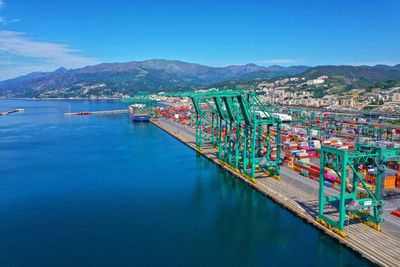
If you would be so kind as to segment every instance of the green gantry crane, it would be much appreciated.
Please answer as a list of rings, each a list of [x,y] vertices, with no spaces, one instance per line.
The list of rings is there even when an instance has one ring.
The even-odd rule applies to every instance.
[[[383,135],[385,132],[386,136],[386,140],[394,141],[393,140],[393,132],[395,129],[396,128],[388,127],[376,127],[369,125],[361,125],[359,128],[358,126],[359,136],[369,137],[374,139],[375,140],[380,141],[378,140],[383,140]]]
[[[357,143],[355,149],[350,151],[324,146],[321,147],[319,190],[319,218],[335,228],[343,230],[345,223],[346,215],[354,214],[365,221],[371,222],[377,226],[383,221],[382,212],[382,207],[384,203],[381,197],[382,193],[383,181],[382,174],[386,169],[385,163],[391,161],[400,161],[400,149],[388,149],[364,145]],[[340,186],[339,195],[325,196],[325,167],[331,168],[337,175],[340,181]],[[359,174],[359,166],[362,164],[375,165],[377,170],[375,189],[372,189],[367,185],[363,176]],[[332,207],[336,208],[339,212],[338,216],[330,215]],[[327,211],[327,204],[330,204]]]
[[[337,132],[342,129],[341,128],[341,127],[337,125],[329,125],[325,127],[325,136],[326,138],[330,138],[332,136],[332,132]]]
[[[218,149],[218,158],[236,171],[241,173],[250,178],[254,179],[257,167],[261,169],[272,176],[279,177],[281,160],[280,156],[281,148],[281,130],[282,120],[272,114],[270,111],[271,106],[264,102],[254,92],[250,92],[239,90],[232,91],[228,90],[222,91],[190,92],[168,93],[164,96],[187,97],[191,99],[196,113],[196,120],[195,124],[196,136],[196,145],[199,150],[203,149],[204,142],[210,140],[212,146]],[[204,132],[211,124],[211,130],[209,136],[205,136]],[[273,147],[275,143],[276,151],[276,156],[272,157]],[[275,128],[276,134],[272,135],[272,128]]]

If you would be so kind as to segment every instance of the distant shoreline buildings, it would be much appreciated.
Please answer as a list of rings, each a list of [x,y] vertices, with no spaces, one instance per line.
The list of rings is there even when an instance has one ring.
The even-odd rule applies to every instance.
[[[315,96],[313,89],[318,89],[317,86],[324,86],[329,77],[324,75],[314,79],[307,80],[303,77],[297,78],[286,78],[270,82],[260,82],[256,88],[256,92],[262,94],[266,101],[276,104],[280,104],[290,106],[300,106],[321,108],[325,108],[335,110],[353,110],[372,109],[383,112],[400,112],[400,87],[394,87],[384,91],[380,88],[373,88],[369,91],[364,88],[353,89],[339,94],[325,94],[321,96]]]

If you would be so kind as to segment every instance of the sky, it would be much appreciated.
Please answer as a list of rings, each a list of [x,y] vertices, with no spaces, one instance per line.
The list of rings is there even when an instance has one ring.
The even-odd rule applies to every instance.
[[[74,68],[105,62],[124,62],[133,60],[160,59],[173,59],[214,66],[253,63],[261,65],[306,65],[310,66],[323,65],[370,65],[383,64],[394,65],[400,63],[400,0],[394,0],[282,0],[278,1],[258,0],[195,0],[142,0],[95,0],[0,0],[0,81],[35,71],[52,71],[59,67]]]

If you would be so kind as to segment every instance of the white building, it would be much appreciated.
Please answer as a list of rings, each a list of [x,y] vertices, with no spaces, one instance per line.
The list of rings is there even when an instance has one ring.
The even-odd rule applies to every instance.
[[[394,102],[400,102],[400,93],[393,93],[392,100]]]
[[[326,81],[323,79],[315,79],[311,80],[308,80],[307,83],[308,86],[319,84],[322,84]]]

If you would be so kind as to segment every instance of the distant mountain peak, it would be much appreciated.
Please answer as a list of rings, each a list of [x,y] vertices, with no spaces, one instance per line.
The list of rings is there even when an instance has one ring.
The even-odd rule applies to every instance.
[[[63,72],[67,71],[67,69],[63,67],[60,67],[53,72]]]
[[[253,67],[261,67],[257,65],[258,64],[253,63],[249,63],[244,66]]]

